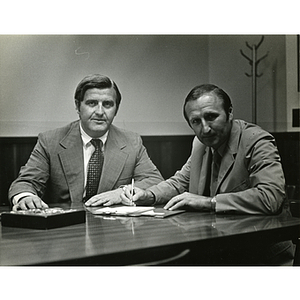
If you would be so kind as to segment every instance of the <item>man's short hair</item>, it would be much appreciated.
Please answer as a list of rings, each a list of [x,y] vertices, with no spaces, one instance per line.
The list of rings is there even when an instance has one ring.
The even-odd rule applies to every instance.
[[[206,94],[213,93],[220,99],[222,100],[223,107],[225,112],[227,116],[227,121],[232,108],[232,103],[230,98],[228,94],[223,90],[217,86],[212,84],[203,84],[195,87],[191,90],[185,99],[184,105],[183,108],[183,113],[185,118],[190,126],[189,121],[185,111],[185,107],[188,102],[191,101],[199,99],[202,96]]]
[[[116,102],[117,112],[121,101],[121,94],[115,82],[108,77],[104,75],[96,74],[92,74],[94,75],[89,75],[83,78],[79,83],[75,91],[74,99],[78,101],[79,106],[81,101],[82,103],[86,90],[96,88],[101,89],[112,88],[115,90],[116,94]]]

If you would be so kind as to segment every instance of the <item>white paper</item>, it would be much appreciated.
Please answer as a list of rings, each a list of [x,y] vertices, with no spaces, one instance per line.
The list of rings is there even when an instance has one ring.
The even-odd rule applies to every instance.
[[[139,214],[148,211],[154,210],[154,207],[145,207],[127,206],[123,206],[119,207],[107,207],[98,209],[92,213],[97,214],[109,214],[120,215],[135,214]]]

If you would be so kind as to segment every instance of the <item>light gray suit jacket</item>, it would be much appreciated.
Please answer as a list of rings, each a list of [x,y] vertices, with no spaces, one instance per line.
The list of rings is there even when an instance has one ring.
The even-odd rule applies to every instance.
[[[270,214],[277,213],[280,209],[285,196],[285,181],[279,154],[273,136],[259,127],[241,120],[234,120],[229,140],[224,155],[222,159],[219,173],[217,189],[215,194],[217,202],[216,207],[216,212],[231,212],[253,214]],[[205,187],[206,177],[208,166],[207,158],[208,148],[195,137],[193,145],[191,156],[181,170],[168,180],[157,185],[149,189],[156,195],[156,203],[165,203],[176,195],[188,191],[195,194],[202,195]]]
[[[42,198],[47,202],[51,202],[55,203],[68,201],[77,202],[82,202],[84,187],[83,143],[81,137],[78,120],[64,127],[43,133],[39,134],[37,143],[26,165],[21,168],[18,178],[12,184],[9,191],[9,199],[21,192],[30,192],[35,194]],[[134,178],[136,186],[144,189],[149,187],[162,181],[163,179],[159,171],[150,159],[139,135],[135,133],[123,130],[111,125],[104,151],[104,163],[101,177],[98,189],[98,193],[112,190],[118,188],[119,186],[131,183],[131,179]]]

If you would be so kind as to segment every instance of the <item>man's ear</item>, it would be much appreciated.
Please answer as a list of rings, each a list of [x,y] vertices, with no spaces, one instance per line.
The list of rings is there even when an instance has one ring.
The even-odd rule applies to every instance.
[[[232,121],[233,119],[233,109],[231,106],[229,109],[229,121]]]
[[[75,109],[78,114],[80,113],[80,102],[77,100],[75,100]]]

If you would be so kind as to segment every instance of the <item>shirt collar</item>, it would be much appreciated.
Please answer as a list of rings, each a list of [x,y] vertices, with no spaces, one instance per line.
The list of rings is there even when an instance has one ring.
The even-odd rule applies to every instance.
[[[225,150],[226,147],[228,142],[228,139],[222,144],[221,145],[218,149],[214,150],[215,149],[211,148],[212,149],[212,153],[214,153],[216,150],[220,156],[223,157]]]
[[[223,157],[225,153],[227,147],[232,134],[232,130],[233,124],[232,126],[233,122],[231,125],[230,133],[226,140],[220,145],[218,149],[214,150],[212,147],[212,152],[213,154],[216,150],[220,156]]]
[[[94,139],[88,135],[83,129],[81,123],[80,124],[80,128],[81,136],[84,146],[87,147],[87,144],[90,143],[91,139]],[[104,135],[99,138],[102,141],[103,145],[105,144],[107,139],[108,134],[108,130]]]
[[[228,141],[227,139],[226,142],[223,143],[217,150],[220,156],[223,157],[224,152]]]

